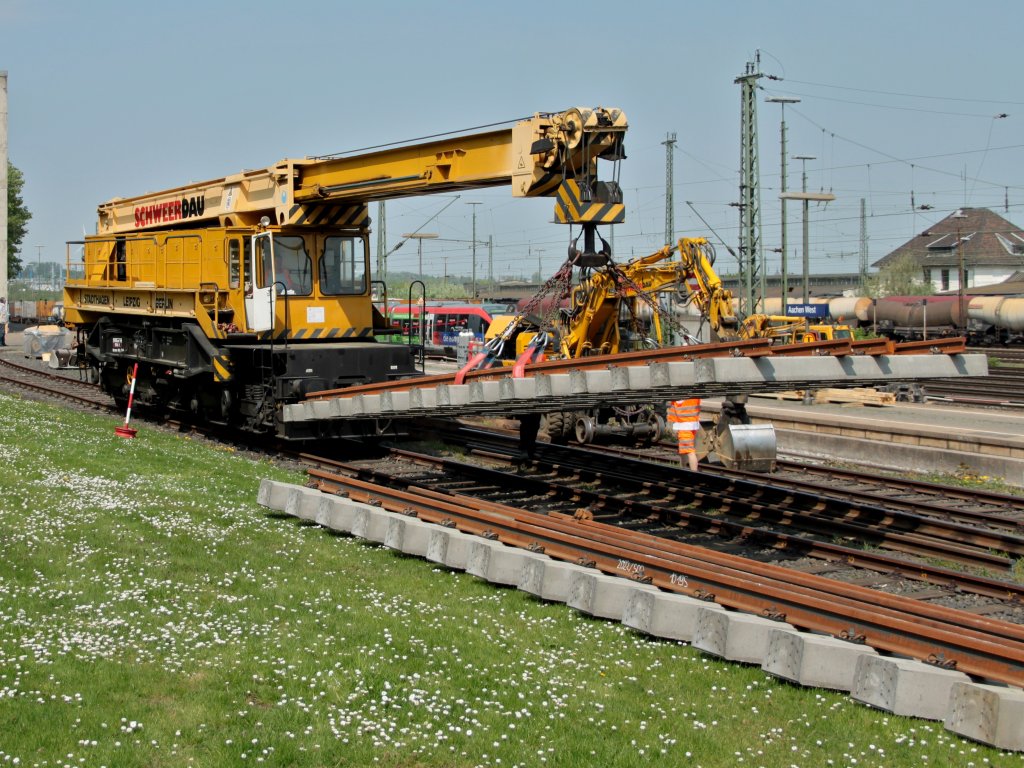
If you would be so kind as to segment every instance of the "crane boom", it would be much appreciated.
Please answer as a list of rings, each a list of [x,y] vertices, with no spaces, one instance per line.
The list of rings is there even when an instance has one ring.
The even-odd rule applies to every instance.
[[[597,161],[623,159],[622,143],[628,124],[621,109],[599,108],[574,108],[558,113],[538,113],[504,130],[492,130],[358,154],[283,160],[269,167],[128,198],[116,198],[99,205],[97,235],[114,235],[151,230],[258,224],[264,216],[278,226],[331,225],[365,227],[369,222],[367,205],[370,201],[511,184],[514,197],[557,196],[556,219],[562,223],[581,224],[585,228],[624,221],[624,206],[617,182],[597,180]]]

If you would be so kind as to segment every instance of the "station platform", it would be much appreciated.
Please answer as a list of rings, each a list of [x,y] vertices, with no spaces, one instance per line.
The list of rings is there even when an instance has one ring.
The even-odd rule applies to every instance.
[[[933,472],[945,474],[967,473],[1004,479],[1008,484],[1024,487],[1024,413],[1001,409],[933,403],[903,403],[881,406],[823,403],[807,405],[803,402],[751,396],[746,409],[753,423],[771,423],[776,427],[779,454],[822,461],[837,460],[897,471]],[[720,409],[721,400],[704,400],[702,410],[711,415]]]

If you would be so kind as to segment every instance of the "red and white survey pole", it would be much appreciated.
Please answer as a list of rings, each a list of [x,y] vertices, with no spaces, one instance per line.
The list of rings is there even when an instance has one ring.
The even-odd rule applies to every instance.
[[[124,425],[115,428],[115,434],[120,437],[125,438],[134,438],[138,432],[133,428],[129,427],[130,418],[138,369],[137,361],[134,365],[131,380],[129,396],[125,420]]]

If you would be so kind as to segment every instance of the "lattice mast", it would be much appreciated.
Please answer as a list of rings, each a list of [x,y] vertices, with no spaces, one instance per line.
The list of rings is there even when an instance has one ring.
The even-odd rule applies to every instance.
[[[740,216],[740,259],[746,314],[753,314],[764,297],[763,259],[761,251],[760,197],[756,99],[757,81],[761,76],[759,51],[754,62],[747,62],[745,73],[733,81],[741,86],[741,101]]]

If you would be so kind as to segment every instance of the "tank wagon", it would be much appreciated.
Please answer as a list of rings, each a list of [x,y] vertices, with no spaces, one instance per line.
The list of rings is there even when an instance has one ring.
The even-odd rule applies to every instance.
[[[598,161],[620,162],[627,121],[620,109],[576,108],[557,113],[538,113],[507,128],[464,134],[367,153],[284,160],[270,167],[130,198],[116,198],[99,205],[96,234],[68,244],[65,321],[75,329],[80,362],[104,390],[126,403],[134,375],[134,402],[160,413],[181,412],[204,421],[295,438],[327,436],[301,430],[344,429],[346,434],[380,434],[386,427],[370,420],[331,427],[284,424],[280,409],[314,391],[414,376],[413,351],[406,345],[377,343],[376,335],[393,332],[372,302],[368,203],[377,200],[511,184],[514,197],[555,197],[555,221],[580,227],[569,254],[580,267],[604,262],[610,251],[596,227],[625,219],[619,184],[598,179]]]
[[[924,338],[956,337],[963,336],[974,346],[989,346],[1024,343],[1024,296],[964,296],[963,302],[955,295],[933,296],[895,296],[866,301],[866,311],[858,314],[862,326],[877,328],[878,333],[900,341],[920,340]]]

